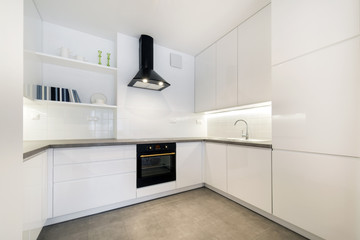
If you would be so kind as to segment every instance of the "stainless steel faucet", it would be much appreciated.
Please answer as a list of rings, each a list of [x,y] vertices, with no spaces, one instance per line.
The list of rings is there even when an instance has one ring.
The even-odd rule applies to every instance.
[[[245,120],[241,119],[240,119],[236,121],[235,120],[234,126],[239,122],[244,122],[246,126],[246,134],[243,134],[242,132],[242,137],[245,137],[246,140],[250,139],[249,138],[248,128],[248,124]]]

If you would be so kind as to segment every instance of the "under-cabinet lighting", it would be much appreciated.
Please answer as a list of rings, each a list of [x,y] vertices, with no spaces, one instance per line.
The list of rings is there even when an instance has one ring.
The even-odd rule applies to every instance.
[[[233,116],[241,114],[245,115],[262,114],[267,114],[271,115],[271,102],[266,102],[262,103],[254,104],[243,106],[230,108],[218,110],[213,111],[205,112],[205,117],[208,118],[213,118],[222,117]]]

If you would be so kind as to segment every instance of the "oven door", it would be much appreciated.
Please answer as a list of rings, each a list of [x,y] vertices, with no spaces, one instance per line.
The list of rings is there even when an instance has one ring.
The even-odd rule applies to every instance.
[[[139,188],[152,185],[176,180],[176,157],[175,152],[166,152],[168,153],[146,154],[142,154],[138,155],[137,166],[137,187]]]

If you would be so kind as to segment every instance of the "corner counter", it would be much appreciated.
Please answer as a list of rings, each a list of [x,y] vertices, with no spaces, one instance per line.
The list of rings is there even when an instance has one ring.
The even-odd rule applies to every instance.
[[[188,138],[163,138],[155,139],[157,138],[139,139],[93,139],[71,140],[60,140],[38,141],[23,141],[23,157],[24,161],[50,148],[65,148],[84,147],[107,146],[123,145],[136,144],[142,144],[174,142],[188,142],[205,141],[222,143],[242,145],[249,146],[267,148],[272,148],[271,141],[261,141],[243,140],[231,138],[221,138],[207,137],[199,138],[192,137]]]

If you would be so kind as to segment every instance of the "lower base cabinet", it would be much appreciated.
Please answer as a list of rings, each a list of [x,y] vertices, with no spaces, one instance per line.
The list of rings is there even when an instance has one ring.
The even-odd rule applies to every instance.
[[[53,217],[58,217],[64,215],[117,203],[136,198],[136,145],[122,145],[117,146],[57,149],[54,150],[53,214]]]
[[[227,172],[228,192],[229,194],[269,213],[272,213],[272,204],[271,197],[272,193],[271,172],[271,149],[250,147],[233,145],[227,145]]]
[[[121,174],[91,178],[87,179],[58,183],[54,183],[54,217],[60,216],[81,211],[104,206],[135,198],[135,194],[134,190],[136,189],[135,183],[136,173],[128,173],[126,174]]]
[[[227,193],[227,166],[226,151],[227,145],[222,143],[212,143],[210,142],[205,144],[205,183],[222,191]]]
[[[308,153],[274,150],[273,153],[273,214],[278,217],[310,232],[322,238],[330,240],[344,239],[351,240],[360,240],[360,159],[358,158]]]
[[[202,148],[203,142],[185,142],[183,143],[177,143],[176,158],[176,187],[179,188],[190,186],[203,183],[203,173]]]
[[[36,240],[41,230],[44,225],[47,218],[47,158],[47,152],[45,152],[26,160],[23,164],[23,232],[23,240]]]

